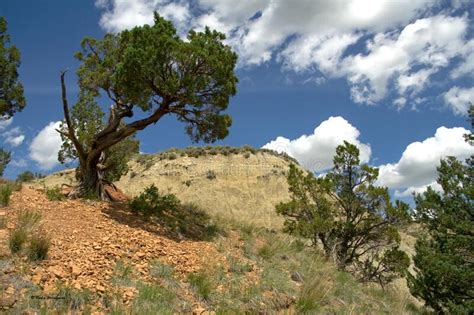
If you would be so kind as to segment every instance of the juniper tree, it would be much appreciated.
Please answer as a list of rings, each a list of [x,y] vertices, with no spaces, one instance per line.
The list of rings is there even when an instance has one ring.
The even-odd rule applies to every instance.
[[[284,231],[310,239],[315,246],[321,244],[327,256],[335,259],[339,269],[354,272],[361,280],[378,282],[382,286],[404,273],[409,264],[409,257],[399,249],[400,238],[396,225],[408,218],[407,205],[400,202],[393,206],[387,188],[374,186],[378,175],[378,169],[360,164],[358,147],[344,141],[344,145],[338,146],[334,160],[334,167],[325,177],[317,177],[311,173],[307,173],[294,165],[289,168],[288,181],[291,201],[277,205],[277,212],[285,217]]]
[[[71,121],[75,128],[75,136],[80,144],[86,151],[90,149],[95,135],[105,128],[104,114],[100,107],[93,97],[81,94],[78,101],[72,108],[70,114]],[[128,162],[132,156],[139,153],[139,141],[132,135],[115,145],[104,151],[97,165],[100,177],[101,185],[105,184],[113,186],[113,182],[119,180],[121,176],[128,172]],[[63,142],[59,154],[59,161],[64,164],[72,161],[78,159],[78,154],[74,145],[63,133],[67,133],[67,126],[63,121],[60,127],[61,135]],[[80,180],[81,176],[81,167],[76,168],[76,179]],[[104,197],[109,198],[106,190],[103,190]]]
[[[416,253],[413,259],[416,273],[408,277],[410,290],[413,295],[424,300],[426,304],[439,313],[470,314],[474,311],[474,156],[463,163],[453,157],[442,160],[438,169],[438,182],[442,188],[442,192],[435,191],[430,186],[425,193],[415,196],[417,215],[428,232],[427,236],[418,238],[415,247]]]
[[[14,113],[21,111],[25,107],[26,103],[23,91],[23,86],[18,80],[18,69],[21,59],[20,52],[16,46],[10,44],[10,36],[7,32],[7,22],[4,17],[0,17],[0,119],[7,119],[14,115]],[[7,165],[10,161],[11,153],[0,148],[0,176],[3,176],[3,173]]]
[[[428,234],[418,239],[415,246],[416,253],[413,259],[416,273],[408,276],[410,290],[413,295],[424,300],[426,304],[439,313],[466,314],[474,314],[474,156],[473,155],[464,162],[452,157],[448,157],[442,161],[438,169],[438,183],[443,191],[436,191],[429,187],[424,193],[415,195],[416,213],[423,227],[427,230]],[[474,128],[474,108],[471,104],[469,112],[471,128]],[[466,135],[467,142],[474,146],[473,132]]]
[[[11,117],[15,113],[20,111],[25,107],[26,103],[23,91],[23,86],[18,80],[18,69],[21,61],[20,52],[16,46],[10,44],[10,36],[7,32],[7,22],[4,17],[0,17],[0,117],[7,118]]]
[[[106,200],[103,187],[104,169],[100,166],[102,159],[106,158],[107,151],[131,136],[168,115],[172,115],[185,124],[185,130],[193,142],[212,142],[225,137],[231,124],[231,118],[224,113],[228,105],[230,96],[236,93],[237,78],[234,73],[237,56],[228,45],[223,44],[224,35],[206,28],[203,32],[189,31],[186,40],[179,37],[173,25],[155,13],[153,25],[146,25],[127,30],[117,34],[106,34],[102,40],[86,38],[81,42],[82,50],[75,56],[81,63],[77,72],[81,94],[79,103],[104,96],[112,102],[104,125],[91,139],[87,146],[83,145],[76,134],[76,123],[70,116],[63,73],[61,77],[64,117],[64,125],[60,132],[78,160],[79,164],[79,185],[71,193],[72,197],[93,193]],[[167,135],[157,135],[157,139]]]

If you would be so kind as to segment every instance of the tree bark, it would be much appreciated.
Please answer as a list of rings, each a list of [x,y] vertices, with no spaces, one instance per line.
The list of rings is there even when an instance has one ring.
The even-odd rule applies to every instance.
[[[65,71],[61,73],[61,81],[63,108],[67,131],[61,130],[56,130],[69,139],[76,149],[79,162],[80,173],[78,177],[79,183],[67,196],[72,198],[89,197],[95,197],[107,201],[113,201],[113,197],[105,190],[106,186],[112,189],[116,189],[113,184],[105,180],[105,168],[103,163],[105,159],[105,151],[116,144],[137,132],[158,121],[165,115],[169,113],[169,109],[173,99],[169,97],[164,96],[162,101],[158,108],[147,117],[132,122],[120,127],[120,122],[126,117],[133,117],[132,106],[116,102],[115,107],[111,109],[108,124],[104,129],[96,135],[91,147],[87,151],[76,137],[74,124],[70,117],[64,77]]]

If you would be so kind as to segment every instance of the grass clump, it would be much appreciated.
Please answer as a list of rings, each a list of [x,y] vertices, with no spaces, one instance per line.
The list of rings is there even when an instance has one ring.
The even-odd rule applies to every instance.
[[[206,273],[202,271],[197,272],[189,274],[188,277],[188,281],[189,283],[195,291],[198,296],[205,300],[209,300],[210,296],[214,289],[214,284],[210,276]]]
[[[18,225],[19,227],[29,231],[36,227],[39,223],[41,219],[41,213],[35,211],[25,210],[24,210],[19,212],[18,217]]]
[[[13,188],[12,184],[7,183],[7,184],[0,185],[0,206],[8,206],[12,192],[13,192]]]
[[[53,201],[61,201],[65,199],[65,196],[61,193],[61,189],[57,186],[49,188],[48,189],[47,187],[45,192],[48,199],[48,200]]]
[[[69,311],[84,311],[86,314],[90,309],[91,305],[93,301],[93,296],[91,291],[87,289],[79,290],[73,288],[69,286],[64,286],[59,286],[57,296],[62,298],[55,300],[54,306],[58,312],[59,311],[69,313]]]
[[[132,266],[129,264],[121,260],[118,260],[116,264],[114,270],[112,278],[112,282],[117,285],[121,285],[128,286],[131,282],[131,278],[133,271]]]
[[[9,247],[10,251],[14,254],[20,252],[23,247],[23,246],[27,241],[28,237],[27,232],[24,228],[16,228],[10,233],[9,240]]]
[[[43,235],[33,235],[30,239],[29,245],[27,253],[28,259],[31,261],[38,261],[46,259],[51,245],[51,242],[49,238]]]
[[[170,265],[157,261],[151,262],[150,273],[153,278],[162,279],[172,279],[174,272],[174,268]]]
[[[188,313],[191,311],[191,307],[186,301],[179,299],[176,293],[162,286],[155,283],[149,284],[139,283],[137,288],[139,292],[138,296],[134,301],[131,312],[133,314],[165,314]]]

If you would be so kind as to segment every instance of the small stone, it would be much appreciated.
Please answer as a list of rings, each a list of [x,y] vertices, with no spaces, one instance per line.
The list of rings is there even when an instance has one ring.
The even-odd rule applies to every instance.
[[[104,287],[101,285],[97,285],[96,288],[97,291],[101,293],[104,293],[105,291],[105,287]]]
[[[9,295],[14,295],[16,291],[13,287],[9,286],[11,287],[8,287],[5,291],[6,294]]]
[[[207,311],[204,308],[200,307],[197,308],[195,308],[192,313],[194,315],[200,315],[204,313],[205,312]]]
[[[304,278],[303,277],[299,272],[296,271],[291,274],[291,279],[296,282],[303,282]]]
[[[143,258],[145,255],[145,253],[141,252],[139,252],[136,254],[138,258]]]
[[[78,276],[82,273],[82,272],[81,268],[74,264],[72,264],[71,267],[71,271],[72,275],[77,277]]]
[[[54,274],[57,278],[61,279],[65,277],[65,273],[63,269],[59,266],[52,266],[48,268],[48,272],[49,271]]]
[[[40,274],[36,274],[31,277],[31,281],[35,284],[39,284],[40,283],[42,279],[42,275]]]
[[[8,309],[9,308],[13,307],[13,306],[16,302],[16,298],[13,296],[0,296],[0,308]]]

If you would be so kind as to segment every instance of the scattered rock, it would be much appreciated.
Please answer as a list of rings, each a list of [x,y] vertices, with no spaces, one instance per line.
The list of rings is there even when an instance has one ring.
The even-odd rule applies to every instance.
[[[13,307],[16,302],[16,298],[13,296],[0,296],[0,309],[7,309]]]
[[[97,285],[96,288],[97,292],[104,293],[105,291],[105,287],[101,285]]]
[[[296,271],[291,273],[291,279],[296,282],[302,282],[304,281],[304,277],[298,272]]]

